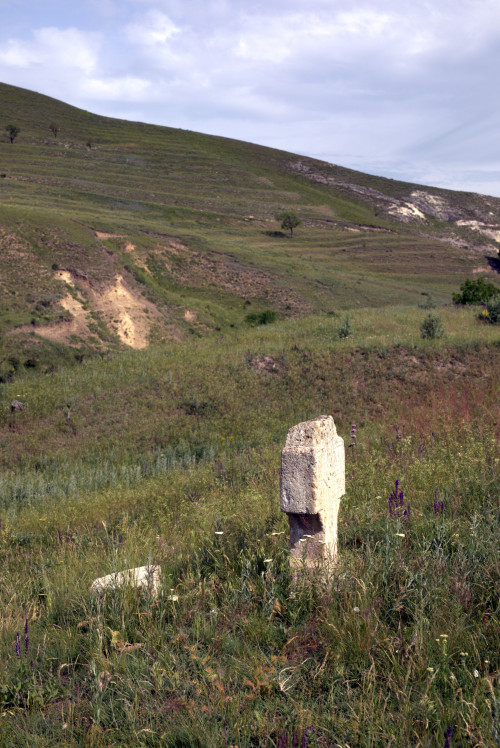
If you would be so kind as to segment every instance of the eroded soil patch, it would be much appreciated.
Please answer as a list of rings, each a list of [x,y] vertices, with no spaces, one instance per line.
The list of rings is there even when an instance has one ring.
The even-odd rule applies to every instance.
[[[279,278],[258,268],[245,265],[234,258],[230,258],[225,255],[203,254],[190,248],[178,241],[170,241],[157,247],[157,255],[164,264],[168,272],[177,284],[196,288],[209,287],[218,287],[240,298],[268,300],[275,307],[292,314],[303,314],[310,310],[310,303],[281,283]]]
[[[136,349],[145,348],[148,344],[151,327],[162,316],[154,304],[140,295],[124,278],[120,273],[116,275],[111,284],[98,285],[81,274],[68,270],[57,270],[55,274],[56,279],[62,281],[73,290],[69,290],[59,303],[71,315],[47,326],[25,326],[18,328],[19,332],[34,330],[42,337],[55,342],[70,343],[77,337],[86,341],[94,334],[93,328],[100,319],[107,327],[122,343]]]

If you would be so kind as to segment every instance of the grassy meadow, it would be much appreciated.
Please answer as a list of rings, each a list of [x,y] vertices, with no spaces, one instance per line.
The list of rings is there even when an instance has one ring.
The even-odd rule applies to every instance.
[[[342,315],[281,322],[196,341],[195,345],[171,344],[90,359],[44,376],[29,372],[2,389],[1,627],[2,669],[0,736],[5,745],[387,746],[495,745],[500,736],[497,700],[498,641],[498,404],[500,345],[495,326],[480,324],[473,309],[443,309],[446,338],[425,342],[418,333],[424,310],[408,309],[352,311],[352,336],[339,340]],[[294,583],[288,569],[286,519],[279,509],[279,458],[288,427],[323,413],[332,413],[347,448],[347,488],[339,518],[340,560],[331,580]],[[129,588],[97,598],[89,592],[92,580],[109,572],[151,563],[161,564],[163,587],[158,600]],[[409,516],[388,506],[397,479]],[[16,396],[28,405],[25,412],[9,414],[8,404]]]
[[[451,295],[467,277],[484,277],[498,285],[498,244],[459,221],[470,219],[500,226],[500,199],[420,187],[440,210],[419,220],[399,220],[388,208],[410,198],[417,187],[229,139],[100,117],[1,83],[2,118],[19,126],[20,136],[11,145],[1,125],[0,153],[0,746],[267,748],[447,748],[500,746],[498,552],[500,476],[499,438],[500,327],[479,319],[479,308],[451,305]],[[332,576],[292,579],[288,559],[288,524],[278,505],[280,456],[288,429],[298,422],[331,413],[346,447],[346,488],[339,514],[339,561]],[[128,587],[96,596],[89,588],[96,577],[145,564],[160,564],[162,585],[159,596]],[[292,240],[280,228],[273,215],[291,208],[303,219]],[[443,337],[423,339],[420,328],[431,311],[443,323]]]

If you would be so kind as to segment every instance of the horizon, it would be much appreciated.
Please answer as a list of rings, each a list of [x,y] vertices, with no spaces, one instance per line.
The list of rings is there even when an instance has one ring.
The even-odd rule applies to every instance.
[[[339,162],[328,161],[324,158],[317,156],[313,156],[307,153],[299,153],[291,151],[287,151],[283,148],[253,141],[245,141],[230,135],[221,135],[217,133],[200,130],[195,131],[189,128],[175,127],[168,124],[160,124],[144,120],[132,119],[128,119],[125,117],[116,117],[99,112],[83,108],[39,91],[0,81],[1,84],[13,86],[37,95],[47,96],[65,105],[74,107],[91,115],[113,119],[126,122],[130,124],[134,124],[175,129],[187,132],[194,132],[197,134],[223,138],[261,147],[279,150],[300,157],[316,159],[329,165],[350,169],[369,176],[384,178],[396,181],[406,182],[415,186],[434,189],[441,189],[482,195],[488,197],[498,197],[492,193],[483,193],[468,189],[462,189],[458,187],[448,187],[433,183],[418,181],[413,181],[408,178],[399,178],[395,176],[388,176],[379,172],[365,170],[360,167],[356,168]]]
[[[500,196],[500,105],[491,97],[500,55],[500,8],[491,0],[462,0],[457,4],[446,0],[431,11],[425,1],[396,3],[391,0],[374,0],[369,9],[358,0],[353,4],[340,0],[333,9],[323,0],[305,4],[300,0],[232,4],[226,0],[192,1],[188,8],[174,0],[102,0],[85,0],[76,7],[52,0],[41,7],[31,0],[0,0],[0,7],[7,9],[0,34],[0,80],[41,93],[96,114],[231,138],[303,155],[371,174],[422,185]]]

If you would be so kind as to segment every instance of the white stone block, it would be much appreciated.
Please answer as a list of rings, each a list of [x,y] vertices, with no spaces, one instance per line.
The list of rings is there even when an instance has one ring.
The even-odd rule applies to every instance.
[[[126,586],[149,589],[150,593],[156,596],[160,590],[161,584],[161,567],[158,565],[150,565],[113,573],[97,579],[91,584],[91,591],[95,593],[100,593],[109,590],[115,589]]]
[[[333,418],[329,416],[321,416],[315,419],[298,424],[289,430],[281,458],[281,475],[280,488],[281,508],[285,513],[308,514],[316,514],[345,494],[345,457],[343,440],[337,433]]]

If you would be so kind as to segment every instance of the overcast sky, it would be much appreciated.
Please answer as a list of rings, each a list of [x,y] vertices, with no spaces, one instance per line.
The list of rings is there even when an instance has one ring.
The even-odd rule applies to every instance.
[[[284,149],[375,174],[422,183],[500,196],[500,0],[214,0],[0,0],[0,81],[44,93],[95,113],[221,135]]]

